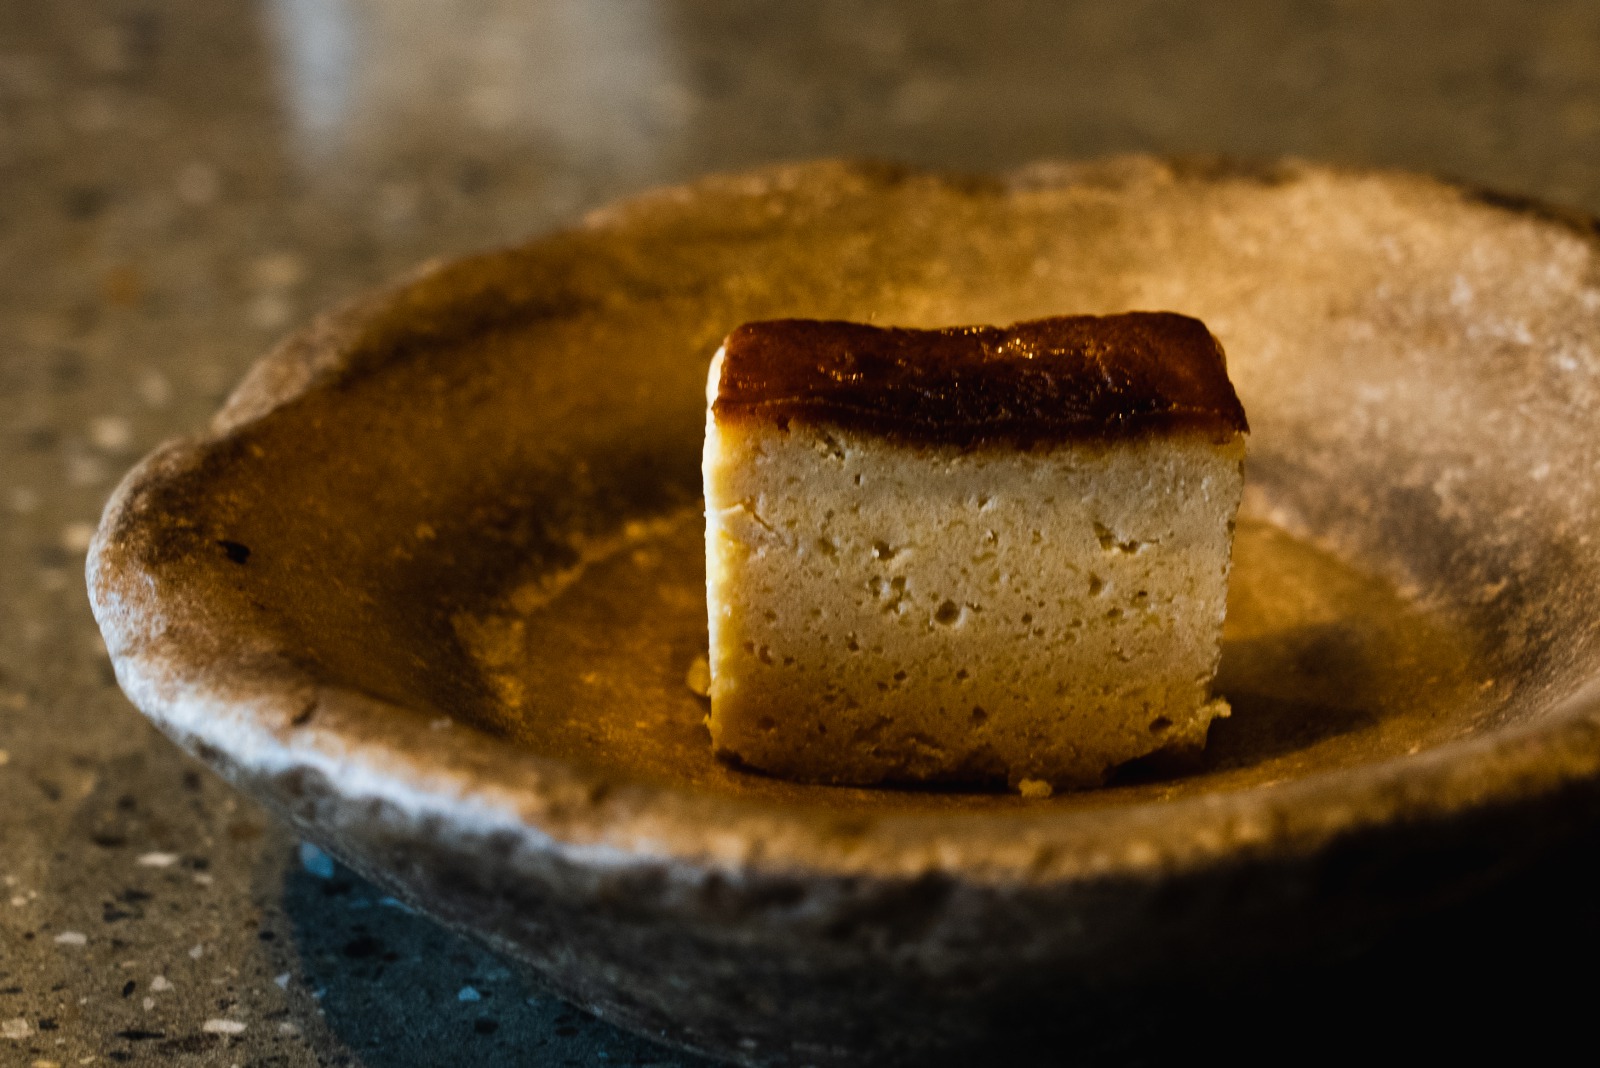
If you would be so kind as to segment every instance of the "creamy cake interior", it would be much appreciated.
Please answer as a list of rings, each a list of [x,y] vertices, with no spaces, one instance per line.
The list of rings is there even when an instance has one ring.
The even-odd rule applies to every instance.
[[[1000,328],[918,331],[793,320],[745,325],[729,337],[710,370],[705,455],[712,738],[718,752],[773,774],[809,781],[866,784],[890,781],[1003,781],[1026,790],[1099,784],[1117,765],[1157,750],[1201,747],[1210,721],[1227,708],[1208,694],[1217,663],[1247,426],[1216,342],[1198,321],[1164,312],[1105,317],[1065,317]]]

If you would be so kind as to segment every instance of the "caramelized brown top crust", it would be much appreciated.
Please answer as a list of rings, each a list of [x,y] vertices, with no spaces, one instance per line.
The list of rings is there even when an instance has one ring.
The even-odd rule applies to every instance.
[[[991,442],[1027,445],[1057,441],[1090,441],[1189,431],[1210,434],[1222,441],[1248,431],[1245,413],[1228,378],[1221,346],[1198,319],[1168,312],[1135,312],[1108,316],[1061,316],[1018,323],[1006,328],[979,326],[934,329],[881,328],[852,322],[791,319],[746,323],[728,336],[713,412],[718,421],[760,418],[776,422],[796,419],[919,442],[968,446]]]

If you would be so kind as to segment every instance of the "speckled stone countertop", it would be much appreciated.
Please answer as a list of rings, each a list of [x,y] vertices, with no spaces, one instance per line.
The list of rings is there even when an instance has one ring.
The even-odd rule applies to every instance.
[[[292,837],[160,738],[119,694],[88,611],[81,576],[84,550],[103,501],[125,467],[165,437],[200,426],[255,357],[313,311],[430,258],[509,241],[571,221],[586,209],[649,185],[780,158],[860,154],[971,169],[1124,150],[1312,157],[1426,170],[1600,210],[1600,6],[1585,2],[1269,3],[746,3],[553,0],[0,0],[0,1067],[115,1063],[199,1065],[689,1065],[698,1061],[616,1032],[543,994],[522,974],[405,909]],[[1592,985],[1557,978],[1599,957],[1600,832],[1449,911],[1329,960],[1183,993],[1184,1010],[1166,1029],[1133,1011],[1110,1020],[1084,1051],[1094,1063],[1141,1063],[1172,1049],[1239,1045],[1206,1022],[1241,1002],[1324,1044],[1398,1033],[1470,1041],[1493,1027],[1531,1032],[1579,1027]]]

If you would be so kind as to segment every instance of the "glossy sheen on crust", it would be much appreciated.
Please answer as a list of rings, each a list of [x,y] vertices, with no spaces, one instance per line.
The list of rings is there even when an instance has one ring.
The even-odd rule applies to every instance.
[[[1248,431],[1245,413],[1228,378],[1222,347],[1199,320],[1170,312],[1131,312],[1121,314],[1060,316],[1017,323],[1008,327],[970,326],[935,329],[884,328],[853,322],[787,319],[742,324],[728,337],[714,412],[717,419],[798,419],[922,443],[963,446],[1113,440],[1194,430],[1223,440]]]

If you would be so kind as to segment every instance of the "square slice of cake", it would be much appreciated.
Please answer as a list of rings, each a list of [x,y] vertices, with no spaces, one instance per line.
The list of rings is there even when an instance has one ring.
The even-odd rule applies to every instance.
[[[1218,661],[1247,426],[1217,341],[1196,319],[1164,312],[1049,318],[1003,328],[887,329],[845,322],[784,320],[746,324],[730,334],[710,368],[705,448],[711,733],[717,753],[776,775],[815,783],[1006,782],[1029,793],[1098,784],[1118,765],[1155,751],[1202,747],[1210,721],[1228,710],[1208,692]]]

